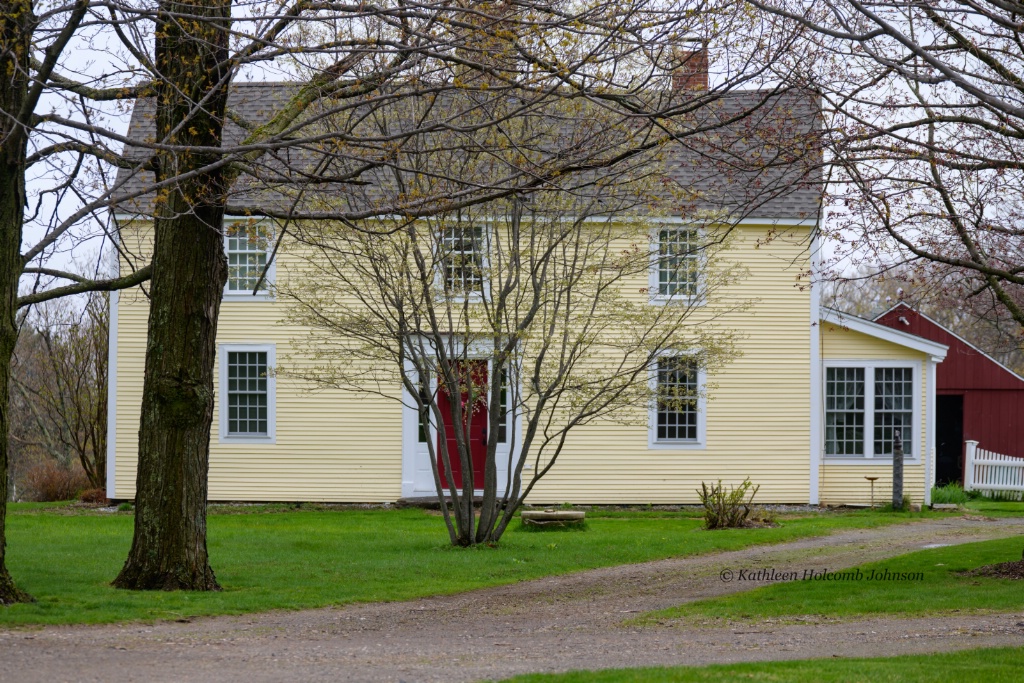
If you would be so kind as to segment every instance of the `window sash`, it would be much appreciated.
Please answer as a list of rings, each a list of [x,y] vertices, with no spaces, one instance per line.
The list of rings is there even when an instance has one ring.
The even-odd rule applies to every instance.
[[[826,455],[845,455],[864,456],[864,436],[865,416],[864,412],[865,380],[865,369],[861,367],[842,368],[838,367],[831,367],[826,369]]]
[[[656,373],[656,413],[655,440],[659,442],[698,442],[699,408],[698,404],[699,384],[699,369],[695,360],[687,356],[664,356],[659,358]]]
[[[232,436],[269,436],[268,355],[266,351],[227,351],[227,435]]]
[[[499,371],[500,380],[499,395],[499,416],[498,423],[497,442],[501,444],[508,444],[508,424],[509,420],[508,389],[508,371],[506,367],[502,367]]]
[[[659,296],[685,296],[692,297],[698,295],[699,256],[698,249],[698,234],[696,229],[659,229],[658,239],[657,289]]]
[[[892,456],[894,448],[894,434],[897,429],[901,432],[903,453],[914,452],[912,447],[914,394],[913,389],[913,372],[911,368],[899,367],[875,368],[874,419],[874,454]]]
[[[484,290],[484,239],[483,228],[479,226],[447,228],[441,232],[442,266],[445,291],[460,294],[480,294]]]
[[[914,367],[893,365],[875,366],[871,363],[861,366],[826,366],[825,379],[825,435],[824,454],[828,457],[853,457],[857,458],[892,457],[894,431],[900,429],[905,457],[913,458],[915,452],[913,443],[914,425],[917,418],[917,373]]]
[[[229,293],[239,293],[252,292],[267,267],[269,240],[269,233],[265,227],[244,223],[227,225],[225,251],[228,263],[228,278],[226,288]],[[267,291],[267,277],[259,285],[259,292]]]

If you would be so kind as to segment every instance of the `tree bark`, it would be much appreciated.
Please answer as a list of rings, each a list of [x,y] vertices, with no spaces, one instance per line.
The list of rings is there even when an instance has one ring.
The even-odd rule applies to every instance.
[[[6,506],[8,491],[9,411],[9,387],[11,362],[17,338],[16,314],[18,285],[23,266],[20,253],[25,202],[25,164],[28,134],[9,113],[0,117],[0,494],[4,498],[0,507],[0,605],[32,600],[16,587],[6,568]],[[35,20],[28,0],[16,0],[0,4],[0,72],[5,76],[0,90],[0,111],[8,113],[21,111],[28,89],[28,82],[31,30]]]
[[[213,416],[213,368],[216,355],[216,327],[228,269],[222,244],[225,190],[222,171],[200,174],[174,186],[159,198],[155,209],[153,268],[139,446],[134,539],[129,557],[113,585],[122,589],[219,590],[208,557],[206,541],[206,512],[210,430]],[[158,71],[156,121],[158,139],[180,146],[220,147],[229,80],[226,70],[231,0],[210,0],[200,3],[161,1],[156,33],[156,63]],[[157,181],[203,167],[216,160],[216,155],[181,151],[160,153],[157,163]]]

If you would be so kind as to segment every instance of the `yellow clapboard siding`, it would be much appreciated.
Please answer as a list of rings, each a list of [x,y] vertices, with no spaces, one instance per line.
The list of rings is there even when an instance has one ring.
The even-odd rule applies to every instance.
[[[878,506],[892,501],[892,467],[890,463],[879,465],[824,465],[821,470],[821,504],[870,504],[871,484],[865,477],[879,477],[875,483],[875,502]],[[925,466],[906,464],[904,468],[904,493],[915,503],[923,503],[925,488]]]
[[[919,398],[921,414],[922,432],[927,429],[928,401],[928,374],[925,370],[928,359],[927,354],[833,324],[823,323],[821,332],[822,360],[902,360],[920,362]],[[892,470],[891,459],[878,464],[843,464],[832,462],[825,456],[820,471],[820,499],[823,504],[869,504],[871,487],[865,476],[880,477],[875,483],[876,503],[891,502],[892,482]],[[927,440],[920,435],[914,441],[916,461],[904,464],[904,493],[917,503],[924,502],[926,488],[925,457],[932,457],[927,451]]]
[[[813,324],[810,293],[803,278],[807,270],[807,228],[785,235],[767,225],[738,227],[726,257],[746,269],[746,275],[719,293],[728,301],[749,304],[745,310],[729,311],[713,323],[719,328],[740,330],[739,357],[708,379],[713,386],[707,401],[707,447],[701,450],[649,449],[646,415],[635,415],[637,424],[598,423],[579,428],[570,437],[555,467],[531,494],[531,502],[622,503],[695,503],[701,481],[739,484],[746,476],[761,486],[757,499],[766,502],[806,503],[810,497],[811,329]],[[402,493],[402,413],[398,403],[388,398],[335,390],[312,393],[298,381],[282,375],[276,382],[276,441],[271,444],[220,443],[217,411],[211,441],[210,500],[374,502],[395,501]],[[115,497],[133,498],[148,306],[139,290],[121,293],[118,307],[115,458]],[[308,331],[281,322],[287,312],[283,303],[275,300],[226,301],[222,304],[217,343],[275,344],[278,367],[303,361],[289,358],[293,341]],[[835,357],[904,359],[921,355],[856,333],[835,334],[822,330],[822,351]],[[861,502],[863,475],[877,466],[823,466],[819,477],[824,502]],[[285,249],[278,266],[278,279],[297,271],[297,254]],[[146,225],[130,236],[135,253],[146,252]],[[647,283],[639,280],[626,287],[630,298],[642,302]],[[908,492],[925,478],[907,466]],[[694,311],[694,325],[706,325],[711,311]]]
[[[723,297],[751,304],[747,310],[729,312],[714,324],[743,331],[739,358],[708,380],[716,386],[708,400],[708,447],[703,450],[649,450],[646,423],[629,426],[602,423],[580,428],[571,437],[555,468],[538,486],[532,498],[539,502],[569,500],[581,503],[693,503],[700,482],[720,479],[737,484],[747,476],[761,485],[759,500],[804,503],[809,497],[810,327],[812,322],[809,291],[797,280],[806,270],[806,228],[772,240],[770,247],[760,246],[770,227],[740,227],[727,257],[748,270],[747,276],[725,288]],[[293,380],[279,376],[276,391],[276,443],[243,445],[219,443],[217,424],[211,438],[210,500],[264,500],[387,501],[399,498],[402,475],[400,405],[387,399],[338,391],[307,392]],[[134,496],[135,461],[148,309],[144,296],[125,292],[119,306],[117,375],[116,498]],[[280,301],[224,301],[219,322],[218,343],[275,343],[278,365],[286,362],[292,340],[306,331],[280,322],[286,313]],[[287,251],[278,266],[278,278],[295,266]],[[641,298],[646,282],[638,281],[626,290]],[[697,309],[693,323],[704,324],[708,313]],[[144,252],[144,234],[137,249]]]

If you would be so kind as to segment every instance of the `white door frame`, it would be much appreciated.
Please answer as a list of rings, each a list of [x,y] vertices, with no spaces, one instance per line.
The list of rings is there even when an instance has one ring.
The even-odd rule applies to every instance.
[[[401,494],[403,498],[437,496],[427,445],[419,441],[419,418],[414,398],[402,384],[402,471]],[[465,355],[467,360],[487,360],[489,381],[494,378],[493,347],[489,341],[479,340],[472,342],[467,350],[462,341],[452,340],[452,355]],[[496,456],[497,481],[499,494],[507,485],[509,460],[511,455],[509,443],[497,445]],[[521,416],[517,413],[509,431],[510,441],[520,445]],[[413,376],[416,371],[412,360],[406,360],[404,371],[407,376]],[[428,437],[432,443],[437,443],[437,425],[431,423]],[[430,379],[430,392],[437,391],[437,376]],[[515,381],[511,372],[509,382]]]

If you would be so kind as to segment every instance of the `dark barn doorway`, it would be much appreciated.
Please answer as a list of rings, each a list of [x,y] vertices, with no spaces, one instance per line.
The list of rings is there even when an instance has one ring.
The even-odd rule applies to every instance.
[[[942,486],[951,482],[963,483],[963,411],[964,399],[963,395],[938,395],[936,407],[936,486]]]

